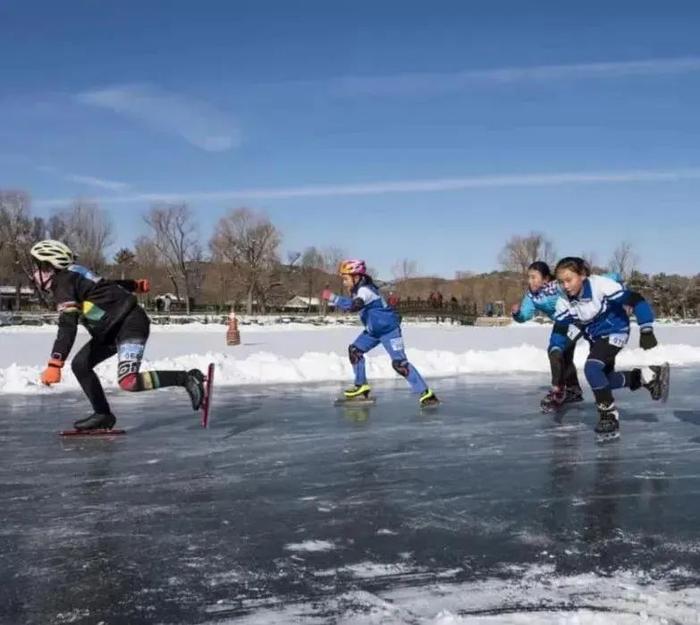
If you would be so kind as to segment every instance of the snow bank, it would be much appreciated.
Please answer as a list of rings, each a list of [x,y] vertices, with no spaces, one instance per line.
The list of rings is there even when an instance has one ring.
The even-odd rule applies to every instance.
[[[222,326],[203,326],[189,331],[155,328],[147,349],[145,367],[162,369],[205,368],[209,362],[217,363],[217,385],[239,385],[317,382],[345,382],[352,378],[347,356],[347,346],[358,334],[358,328],[288,328],[286,332],[276,329],[243,330],[243,346],[226,348]],[[404,332],[410,360],[429,378],[466,375],[529,372],[546,373],[550,368],[544,350],[547,344],[548,329],[540,327],[512,328],[470,328],[443,326],[407,327]],[[64,384],[45,390],[36,381],[50,351],[55,327],[48,332],[37,327],[23,332],[14,328],[0,330],[0,393],[55,392],[77,389],[78,385],[68,366],[64,370]],[[676,366],[700,366],[700,328],[660,328],[658,333],[661,344],[657,349],[645,352],[635,346],[638,338],[633,335],[630,348],[625,349],[618,361],[622,368],[667,361]],[[381,347],[368,356],[368,374],[373,379],[392,379],[396,376],[389,359]],[[116,386],[116,361],[112,359],[96,369],[107,386]],[[576,362],[582,366],[589,348],[583,342],[577,351]],[[88,339],[83,331],[80,341]]]
[[[700,589],[684,580],[689,574],[681,571],[675,572],[673,581],[655,581],[647,574],[621,570],[608,577],[592,574],[556,576],[551,567],[533,566],[514,579],[489,578],[485,580],[453,584],[443,583],[420,586],[400,587],[376,594],[363,590],[355,590],[311,603],[290,604],[271,598],[268,604],[276,607],[258,607],[251,605],[251,611],[232,620],[216,620],[218,625],[259,625],[272,623],[317,624],[332,622],[347,625],[396,625],[408,623],[415,625],[639,625],[700,624]],[[377,570],[383,578],[390,567],[377,565]]]

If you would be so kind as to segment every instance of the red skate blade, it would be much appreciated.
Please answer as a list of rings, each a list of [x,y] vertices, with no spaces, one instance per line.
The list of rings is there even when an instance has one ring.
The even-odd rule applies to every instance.
[[[209,363],[205,384],[205,398],[200,410],[201,410],[201,425],[204,429],[208,427],[211,410],[211,402],[213,390],[214,375],[215,367],[214,363]]]
[[[57,434],[62,437],[107,437],[125,435],[127,431],[120,429],[114,429],[110,430],[104,429],[97,429],[93,430],[69,430],[61,431]]]

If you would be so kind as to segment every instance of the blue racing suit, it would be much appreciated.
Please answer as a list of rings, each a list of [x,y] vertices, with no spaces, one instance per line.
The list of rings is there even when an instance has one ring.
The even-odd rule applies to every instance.
[[[418,371],[407,359],[401,328],[401,319],[397,312],[387,304],[370,278],[365,276],[352,290],[350,297],[333,295],[328,302],[338,309],[349,312],[359,312],[365,330],[349,347],[349,358],[355,374],[355,384],[359,386],[367,384],[366,369],[364,354],[372,350],[381,343],[391,358],[394,370],[407,380],[414,392],[422,394],[428,390],[428,386]]]

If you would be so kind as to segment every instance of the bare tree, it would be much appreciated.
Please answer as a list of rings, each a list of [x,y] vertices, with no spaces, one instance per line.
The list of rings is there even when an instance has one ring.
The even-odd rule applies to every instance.
[[[418,274],[418,264],[415,260],[404,258],[399,261],[392,266],[392,276],[398,281],[404,281],[417,276]]]
[[[153,206],[144,217],[145,222],[149,225],[153,233],[152,243],[158,251],[166,266],[176,291],[176,296],[180,298],[180,285],[182,286],[187,314],[190,314],[191,298],[197,290],[196,280],[199,264],[202,259],[202,249],[198,239],[197,229],[188,205],[184,203],[176,204],[161,204]]]
[[[46,238],[62,241],[67,237],[68,227],[62,214],[53,214],[48,220],[46,226]]]
[[[622,241],[614,251],[611,259],[609,263],[609,267],[610,271],[618,273],[627,281],[635,271],[638,263],[638,257],[631,243],[627,241]]]
[[[322,253],[324,260],[324,270],[329,273],[333,274],[337,274],[341,261],[348,256],[341,248],[331,246],[323,249]]]
[[[541,233],[536,232],[532,232],[526,236],[515,235],[505,245],[499,255],[499,261],[503,268],[508,271],[518,272],[525,275],[530,264],[538,260],[546,262],[550,264],[554,262],[556,257],[554,246],[551,240]]]
[[[16,308],[19,309],[21,298],[21,289],[23,284],[32,284],[32,276],[33,270],[31,257],[29,251],[33,243],[43,236],[43,221],[31,219],[30,202],[28,194],[22,191],[8,190],[0,191],[0,239],[8,266],[5,271],[14,282],[16,290]]]
[[[219,220],[209,245],[215,259],[233,264],[241,273],[245,281],[247,294],[247,313],[252,314],[254,296],[258,294],[260,301],[265,301],[265,277],[278,262],[277,254],[281,239],[278,230],[265,215],[254,212],[246,208],[240,208],[231,211]]]
[[[115,254],[114,258],[114,262],[120,269],[121,275],[121,279],[124,280],[126,272],[130,267],[134,265],[136,257],[134,253],[130,249],[126,248],[122,248]]]
[[[298,261],[302,258],[302,253],[298,251],[288,251],[286,255],[287,261],[287,265],[290,269],[294,267]]]
[[[314,278],[321,272],[323,272],[325,265],[325,260],[322,253],[314,246],[305,249],[301,258],[301,268],[306,281],[308,285],[308,296],[309,302],[308,306],[309,312],[311,309],[311,299],[318,290],[314,282]]]
[[[104,270],[106,263],[106,250],[112,241],[112,223],[108,216],[96,203],[77,200],[70,208],[59,214],[54,222],[50,222],[50,228],[54,229],[59,238],[69,245],[77,255],[80,263],[98,271]]]
[[[153,240],[146,236],[141,236],[134,242],[134,262],[141,268],[154,268],[162,266],[162,258],[160,253]]]

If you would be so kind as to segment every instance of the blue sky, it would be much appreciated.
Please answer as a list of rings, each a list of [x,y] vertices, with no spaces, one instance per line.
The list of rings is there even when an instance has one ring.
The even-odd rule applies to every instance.
[[[285,249],[332,245],[366,259],[386,278],[395,260],[414,257],[423,272],[451,276],[455,270],[485,271],[496,267],[498,252],[509,235],[538,229],[552,236],[560,254],[593,253],[603,263],[623,238],[635,244],[644,271],[700,272],[696,251],[700,222],[700,7],[689,2],[513,2],[217,1],[121,2],[4,0],[0,7],[0,186],[30,190],[36,213],[47,214],[78,196],[98,199],[114,220],[118,245],[127,245],[145,229],[140,216],[152,200],[184,197],[196,211],[205,242],[215,221],[229,208],[245,206],[266,211],[283,232]]]

